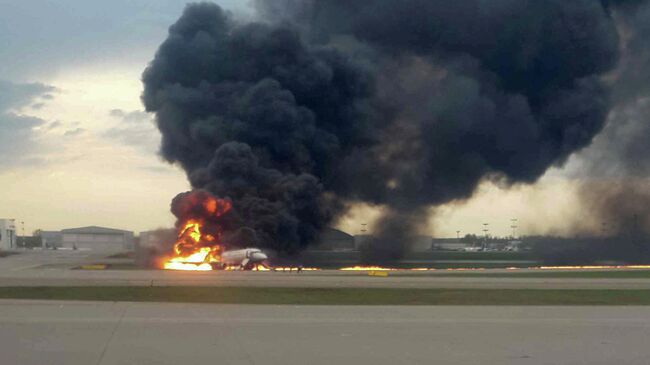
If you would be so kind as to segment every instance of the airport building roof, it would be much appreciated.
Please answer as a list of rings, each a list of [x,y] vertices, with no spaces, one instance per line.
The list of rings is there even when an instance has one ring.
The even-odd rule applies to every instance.
[[[84,227],[65,229],[61,230],[62,233],[83,234],[131,234],[134,232],[129,231],[110,228],[95,226],[88,226]]]
[[[329,228],[325,228],[321,234],[321,239],[352,239],[355,238],[351,235],[347,233],[337,229],[331,228],[327,227]]]

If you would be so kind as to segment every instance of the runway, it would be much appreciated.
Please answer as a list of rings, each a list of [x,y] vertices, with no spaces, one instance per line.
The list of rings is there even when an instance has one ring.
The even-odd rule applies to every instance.
[[[646,344],[650,331],[650,307],[633,306],[349,306],[243,305],[0,300],[0,351],[3,364],[38,365],[99,365],[208,363],[233,364],[420,364],[650,364],[650,349]],[[650,289],[650,279],[632,279],[449,277],[426,273],[405,275],[391,272],[388,277],[371,277],[361,272],[324,271],[296,273],[268,272],[182,272],[151,270],[71,270],[77,266],[106,260],[107,253],[77,252],[26,252],[0,259],[0,286],[172,286],[432,288],[613,289]]]
[[[0,300],[0,351],[3,363],[27,365],[150,364],[308,364],[564,364],[649,364],[650,356],[647,339],[650,334],[650,307],[503,307],[307,306],[201,305],[179,304],[31,301]]]
[[[544,278],[527,277],[515,278],[474,277],[460,276],[456,277],[440,276],[426,272],[392,273],[387,277],[371,277],[363,272],[344,272],[333,270],[306,272],[300,274],[280,272],[242,272],[238,271],[188,272],[153,270],[71,270],[76,266],[99,262],[120,262],[120,260],[106,259],[107,253],[63,251],[23,252],[22,254],[0,258],[0,286],[204,286],[285,287],[358,288],[362,287],[373,288],[508,289],[650,289],[650,279],[642,278]]]

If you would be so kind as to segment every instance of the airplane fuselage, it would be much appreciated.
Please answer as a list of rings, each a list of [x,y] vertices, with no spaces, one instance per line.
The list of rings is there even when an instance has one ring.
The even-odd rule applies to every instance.
[[[221,254],[221,262],[223,266],[230,267],[240,267],[241,269],[248,270],[253,268],[257,265],[264,264],[269,257],[259,249],[255,248],[247,248],[245,249],[226,251]]]

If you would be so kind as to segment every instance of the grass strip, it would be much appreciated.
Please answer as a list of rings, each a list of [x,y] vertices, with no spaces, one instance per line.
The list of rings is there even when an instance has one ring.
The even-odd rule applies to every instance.
[[[303,288],[251,287],[0,287],[0,298],[99,301],[164,302],[242,304],[336,305],[650,305],[650,290],[563,290],[473,289],[395,289],[373,288]]]

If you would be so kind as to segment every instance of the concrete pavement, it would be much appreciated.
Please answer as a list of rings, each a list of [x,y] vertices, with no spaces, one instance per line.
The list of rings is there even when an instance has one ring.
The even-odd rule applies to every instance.
[[[650,348],[646,345],[650,331],[650,307],[459,307],[359,306],[279,306],[80,302],[0,300],[0,352],[3,364],[22,365],[100,365],[195,364],[358,364],[565,364],[604,364],[650,364]]]
[[[70,270],[76,266],[99,262],[123,262],[124,260],[106,259],[107,253],[75,251],[35,251],[0,259],[0,286],[241,286],[296,287],[330,287],[412,288],[503,289],[635,289],[650,290],[650,279],[576,278],[544,278],[526,277],[516,278],[490,277],[446,276],[442,277],[428,272],[410,272],[406,275],[391,271],[388,277],[370,277],[364,272],[346,272],[331,270],[298,273],[278,272],[245,272],[237,271],[187,272],[156,270]]]
[[[344,364],[590,364],[649,364],[650,354],[647,339],[650,334],[650,307],[479,306],[302,306],[238,305],[0,300],[0,364],[20,365],[153,364]],[[266,272],[178,272],[151,270],[112,270],[94,271],[70,270],[76,266],[107,260],[107,253],[62,252],[28,252],[0,259],[0,286],[142,285],[312,287],[372,287],[429,288],[650,289],[650,279],[607,279],[440,277],[428,274],[402,276],[392,272],[389,277],[370,277],[360,272],[327,271],[296,273]]]

